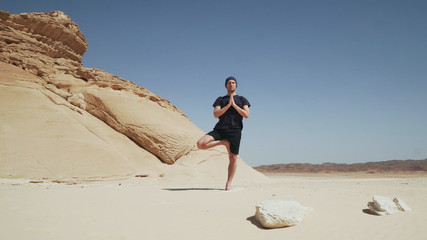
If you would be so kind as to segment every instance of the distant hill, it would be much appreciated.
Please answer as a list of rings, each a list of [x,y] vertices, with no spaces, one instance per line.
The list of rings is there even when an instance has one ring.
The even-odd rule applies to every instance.
[[[298,163],[283,164],[263,165],[254,168],[260,172],[269,173],[306,173],[349,172],[381,173],[408,172],[427,173],[427,159],[422,160],[395,160],[376,162],[357,163],[353,164],[337,163],[330,163],[328,162],[320,164]]]

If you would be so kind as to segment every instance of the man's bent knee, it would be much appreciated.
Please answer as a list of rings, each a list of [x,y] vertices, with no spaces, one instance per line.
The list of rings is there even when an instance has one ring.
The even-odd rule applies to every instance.
[[[201,139],[197,142],[197,147],[200,149],[204,149],[206,147],[206,143]]]
[[[207,144],[210,142],[214,140],[214,138],[213,137],[209,135],[206,135],[204,136],[200,139],[199,140],[197,143],[197,147],[200,149],[205,149],[207,148]]]

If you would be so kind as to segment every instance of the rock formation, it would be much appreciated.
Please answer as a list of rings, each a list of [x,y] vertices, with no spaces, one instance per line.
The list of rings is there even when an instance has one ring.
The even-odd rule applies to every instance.
[[[195,147],[196,142],[204,133],[189,120],[187,116],[167,100],[152,93],[146,89],[102,70],[82,67],[82,57],[88,47],[87,41],[75,23],[64,12],[10,14],[0,10],[0,177],[23,177],[42,178],[120,176],[138,173],[154,175],[172,171],[168,166],[182,159],[181,166],[188,165],[202,167],[205,162],[227,153],[222,149],[214,149],[200,154]],[[261,177],[263,176],[242,163],[243,172]],[[197,161],[192,160],[190,156],[197,156]],[[226,165],[226,160],[221,160],[221,165]],[[177,166],[172,169],[181,169]]]

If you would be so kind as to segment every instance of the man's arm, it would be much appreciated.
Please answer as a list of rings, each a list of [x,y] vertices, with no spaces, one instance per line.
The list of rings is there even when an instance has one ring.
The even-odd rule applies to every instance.
[[[243,109],[236,105],[233,105],[233,106],[240,115],[247,119],[248,118],[249,118],[250,113],[248,105],[244,105],[243,108]]]
[[[234,101],[234,99],[235,98],[231,97],[230,101],[232,105],[240,115],[247,119],[247,117],[248,119],[250,114],[249,107],[249,106],[244,104],[243,109],[238,106]]]
[[[224,114],[231,106],[229,103],[227,106],[226,104],[226,106],[222,108],[219,106],[215,106],[214,111],[213,113],[215,118],[217,118]]]

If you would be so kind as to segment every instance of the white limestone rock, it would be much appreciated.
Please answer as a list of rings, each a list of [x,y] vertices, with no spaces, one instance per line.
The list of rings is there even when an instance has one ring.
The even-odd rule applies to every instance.
[[[303,219],[308,210],[312,210],[311,208],[302,206],[301,204],[293,200],[268,200],[256,204],[256,209],[255,218],[263,227],[268,228],[278,228],[285,227],[294,226],[300,223]]]
[[[397,198],[396,197],[393,201],[389,198],[381,196],[374,196],[372,202],[368,202],[368,206],[371,212],[381,216],[393,214],[400,211],[409,211],[410,209],[403,201]]]

